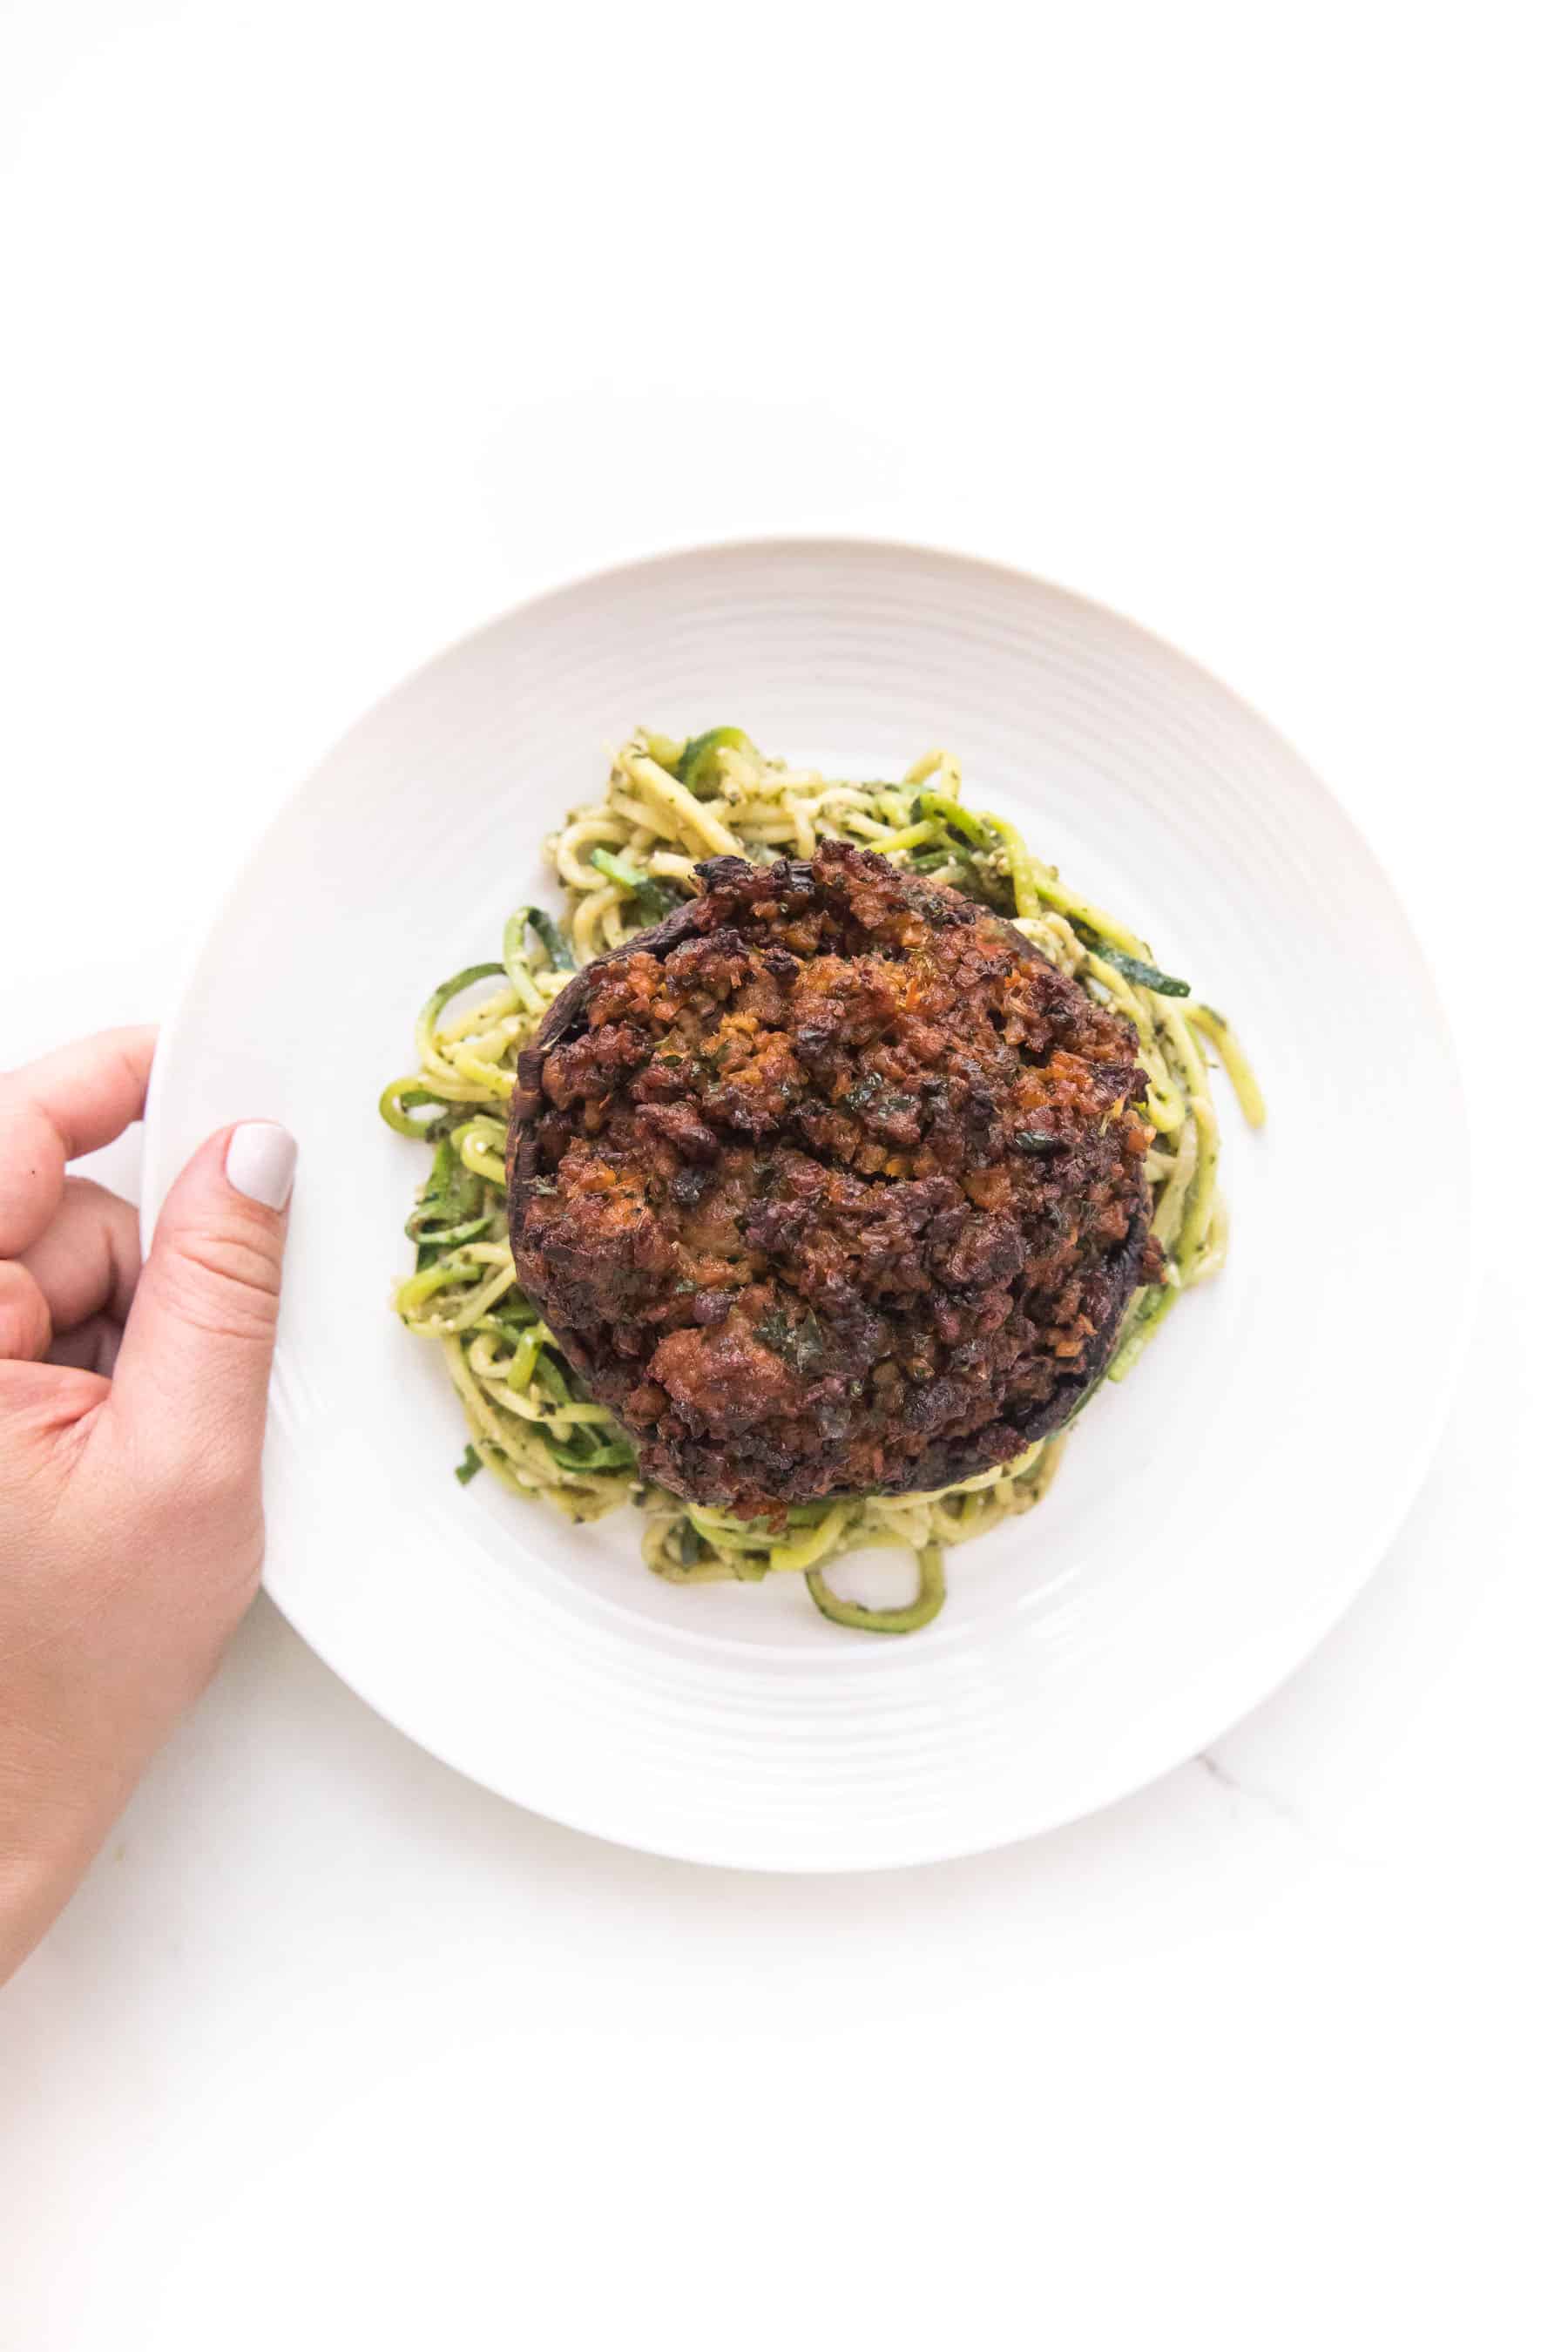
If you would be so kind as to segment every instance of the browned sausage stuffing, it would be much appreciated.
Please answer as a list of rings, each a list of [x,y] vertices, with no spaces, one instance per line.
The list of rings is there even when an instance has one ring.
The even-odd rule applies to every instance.
[[[1004,919],[871,854],[826,841],[809,862],[714,859],[700,869],[704,893],[633,944],[591,965],[562,992],[519,1071],[508,1157],[511,1231],[518,1276],[589,1386],[638,1444],[642,1474],[688,1499],[779,1523],[788,1504],[837,1495],[934,1489],[1009,1459],[1067,1419],[1105,1366],[1131,1288],[1158,1274],[1143,1159],[1152,1137],[1131,1029],[1091,1001]]]

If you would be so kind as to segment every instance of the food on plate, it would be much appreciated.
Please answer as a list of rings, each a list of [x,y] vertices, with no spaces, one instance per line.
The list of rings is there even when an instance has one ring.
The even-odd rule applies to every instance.
[[[737,729],[718,729],[683,742],[639,733],[616,754],[605,803],[576,814],[546,847],[569,898],[565,929],[532,906],[511,917],[500,963],[466,968],[435,993],[418,1024],[420,1070],[382,1097],[390,1124],[434,1141],[432,1174],[409,1224],[417,1261],[395,1301],[405,1322],[441,1343],[473,1433],[459,1478],[482,1467],[583,1518],[630,1499],[643,1510],[647,1563],[677,1582],[799,1569],[823,1613],[871,1631],[912,1631],[942,1606],[944,1549],[1040,1498],[1069,1422],[1102,1377],[1126,1371],[1175,1298],[1222,1261],[1226,1239],[1205,1042],[1226,1062],[1249,1119],[1263,1108],[1227,1024],[1152,963],[1142,941],[1067,890],[1005,822],[965,808],[955,762],[933,754],[896,784],[840,782],[762,757]],[[872,1611],[833,1592],[824,1565],[868,1544],[907,1545],[920,1563],[919,1591],[905,1608]]]
[[[1148,1237],[1146,1084],[1131,1024],[1094,1003],[1004,919],[874,853],[829,839],[808,860],[716,858],[698,867],[702,895],[580,973],[558,997],[518,1066],[509,1156],[512,1252],[520,1281],[585,1386],[637,1444],[640,1476],[690,1501],[782,1529],[790,1504],[941,1488],[1008,1463],[1068,1420],[1106,1365],[1133,1287],[1161,1279],[1162,1252]]]

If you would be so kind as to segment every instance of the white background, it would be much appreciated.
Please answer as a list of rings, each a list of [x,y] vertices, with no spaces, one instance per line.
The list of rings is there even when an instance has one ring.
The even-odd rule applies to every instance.
[[[620,1853],[529,1818],[465,1785],[380,1725],[262,1605],[200,1711],[155,1770],[68,1916],[0,2003],[0,2338],[5,2352],[735,2344],[1542,2347],[1562,2342],[1562,1807],[1564,1776],[1560,1213],[1563,655],[1561,89],[1536,8],[822,6],[106,5],[28,0],[0,11],[0,1062],[105,1022],[158,1014],[246,844],[330,738],[417,659],[526,592],[626,552],[783,527],[922,537],[1020,562],[1120,605],[1207,662],[1268,712],[1346,800],[1400,883],[1454,1011],[1477,1122],[1484,1279],[1460,1403],[1437,1470],[1381,1576],[1293,1685],[1198,1762],[1095,1822],[990,1858],[879,1879],[795,1882],[705,1873]],[[1373,1299],[1353,1344],[1401,1364]]]

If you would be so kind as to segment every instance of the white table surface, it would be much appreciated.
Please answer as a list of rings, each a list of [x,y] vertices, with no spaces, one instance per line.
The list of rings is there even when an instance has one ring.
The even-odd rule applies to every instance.
[[[424,1757],[335,1683],[264,1602],[60,1925],[0,2002],[0,2344],[6,2352],[590,2345],[620,2341],[1283,2347],[1560,2344],[1562,2159],[1563,1396],[1552,1217],[1561,1191],[1563,523],[1554,83],[1531,10],[1131,8],[931,16],[857,5],[561,10],[18,2],[0,22],[0,1063],[109,1021],[157,1015],[247,844],[326,740],[426,652],[532,589],[626,552],[775,528],[921,537],[1021,562],[1121,605],[1206,661],[1267,711],[1331,781],[1397,877],[1451,1003],[1477,1117],[1483,1278],[1461,1398],[1436,1473],[1379,1577],[1293,1683],[1197,1761],[1096,1821],[983,1860],[866,1880],[771,1881],[642,1859],[515,1812]],[[1361,1334],[1399,1377],[1399,1332]]]

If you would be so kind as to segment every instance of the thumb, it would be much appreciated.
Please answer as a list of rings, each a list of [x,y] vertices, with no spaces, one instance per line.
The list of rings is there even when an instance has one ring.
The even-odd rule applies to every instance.
[[[116,1367],[112,1393],[115,1419],[128,1414],[139,1436],[225,1480],[248,1475],[259,1462],[278,1311],[287,1216],[298,1148],[287,1129],[268,1122],[250,1122],[216,1134],[196,1152],[168,1193],[136,1291]]]

